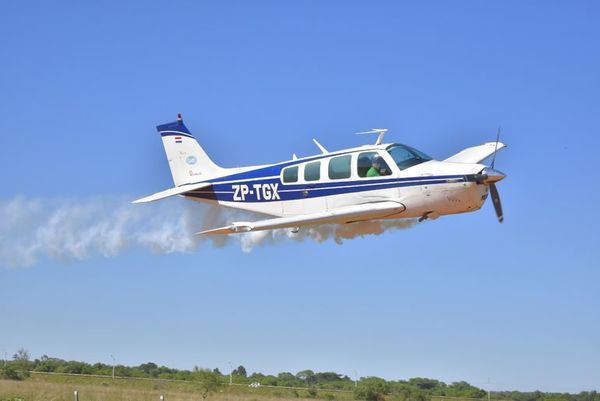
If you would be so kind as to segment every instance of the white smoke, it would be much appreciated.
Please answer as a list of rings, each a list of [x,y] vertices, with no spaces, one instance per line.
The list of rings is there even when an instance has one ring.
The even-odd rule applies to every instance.
[[[15,266],[30,266],[45,258],[67,261],[85,259],[95,255],[113,257],[128,249],[143,248],[155,253],[195,252],[202,246],[222,247],[232,241],[239,242],[243,251],[250,252],[256,245],[265,245],[287,240],[301,241],[308,240],[319,242],[333,240],[340,245],[345,240],[368,235],[378,235],[389,229],[408,228],[415,224],[414,220],[354,223],[346,225],[327,225],[305,228],[295,234],[287,230],[260,231],[237,235],[195,236],[194,233],[209,228],[223,226],[233,221],[249,221],[265,218],[260,216],[251,216],[214,206],[208,206],[176,198],[150,204],[132,205],[124,198],[93,198],[82,201],[66,200],[29,199],[24,197],[16,197],[7,201],[0,201],[0,265]]]

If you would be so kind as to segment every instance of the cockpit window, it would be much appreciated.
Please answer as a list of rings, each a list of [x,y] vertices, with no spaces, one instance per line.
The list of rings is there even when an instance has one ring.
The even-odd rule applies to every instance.
[[[363,152],[358,155],[357,161],[357,170],[359,177],[369,177],[386,176],[391,174],[391,171],[388,166],[384,159],[376,152]]]
[[[403,170],[433,159],[431,157],[415,149],[405,145],[398,144],[394,144],[387,148],[387,150],[401,171]]]

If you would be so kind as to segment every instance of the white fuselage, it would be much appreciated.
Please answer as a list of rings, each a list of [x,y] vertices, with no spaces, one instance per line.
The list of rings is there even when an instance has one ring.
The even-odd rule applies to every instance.
[[[488,187],[466,179],[466,176],[479,173],[485,166],[480,164],[459,163],[431,160],[403,169],[399,168],[385,149],[387,145],[361,147],[338,152],[299,159],[273,165],[241,169],[230,175],[216,180],[210,189],[202,190],[186,195],[189,199],[217,204],[228,207],[276,216],[294,216],[338,209],[349,206],[390,200],[402,203],[405,207],[404,211],[390,215],[375,215],[368,218],[399,218],[430,217],[474,211],[482,207],[488,193]],[[367,152],[378,152],[392,171],[389,175],[373,177],[361,177],[358,171],[358,158]],[[331,160],[340,156],[351,157],[349,176],[344,178],[331,178]],[[319,180],[305,181],[305,168],[319,160]],[[293,183],[285,182],[284,169],[297,166],[297,178]]]

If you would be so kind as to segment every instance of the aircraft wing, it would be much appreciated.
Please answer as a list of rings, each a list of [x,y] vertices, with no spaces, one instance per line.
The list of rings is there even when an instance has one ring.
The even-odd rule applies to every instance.
[[[281,217],[251,222],[233,222],[228,226],[202,231],[195,234],[229,234],[292,227],[297,227],[324,224],[340,224],[371,219],[383,218],[398,214],[404,211],[405,207],[402,203],[394,201],[382,201],[340,208],[335,210],[287,217]]]
[[[448,162],[469,163],[479,163],[485,159],[493,155],[496,150],[501,150],[507,146],[499,141],[496,148],[496,142],[490,142],[482,145],[467,148],[454,155],[444,160]]]
[[[165,190],[145,197],[134,201],[131,203],[143,203],[150,202],[158,200],[177,195],[181,195],[187,192],[199,189],[208,187],[212,185],[211,183],[201,183],[197,184],[190,184],[182,185],[178,187]]]

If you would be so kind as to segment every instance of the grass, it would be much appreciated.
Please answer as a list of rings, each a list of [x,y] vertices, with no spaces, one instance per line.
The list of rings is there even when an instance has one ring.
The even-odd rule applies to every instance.
[[[79,401],[159,401],[162,394],[166,401],[202,401],[202,396],[198,384],[191,382],[182,382],[155,380],[112,379],[101,377],[86,377],[62,375],[43,375],[34,373],[31,377],[21,381],[5,380],[0,380],[0,401],[74,401],[74,390],[79,392]],[[271,388],[267,387],[251,388],[247,386],[230,386],[226,384],[208,396],[207,401],[270,401],[274,400],[313,401],[307,390],[301,389]],[[319,390],[316,397],[322,400],[329,400],[350,401],[354,399],[351,392],[329,392],[325,390]]]
[[[112,379],[108,377],[92,377],[56,374],[50,375],[32,372],[32,376],[22,381],[8,380],[0,380],[0,401],[74,401],[74,390],[79,392],[79,401],[160,401],[160,396],[164,395],[164,401],[202,401],[202,392],[198,384],[193,382],[158,380],[139,380],[123,378]],[[246,385],[238,385],[230,386],[224,383],[216,392],[209,395],[206,401],[272,401],[276,400],[293,401],[354,401],[353,392],[339,391],[318,390],[316,396],[312,396],[307,389],[296,389],[262,386],[258,388],[252,388]],[[432,401],[468,401],[472,399],[455,398],[450,400],[445,397],[432,397]]]

